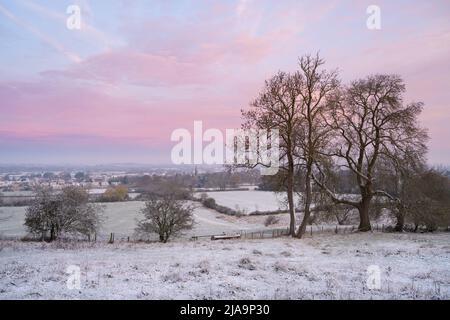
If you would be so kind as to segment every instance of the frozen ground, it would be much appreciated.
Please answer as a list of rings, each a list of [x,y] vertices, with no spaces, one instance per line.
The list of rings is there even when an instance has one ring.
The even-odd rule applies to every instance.
[[[264,221],[265,217],[249,217],[237,218],[221,214],[213,210],[202,207],[198,202],[191,203],[196,206],[194,213],[195,224],[193,229],[186,232],[185,237],[218,234],[223,232],[246,231],[252,231],[264,229]],[[133,236],[137,219],[142,219],[143,217],[140,211],[144,206],[144,202],[140,201],[129,201],[125,202],[104,203],[104,221],[98,236],[107,237],[111,232],[115,233],[117,239],[121,237],[124,238]],[[0,207],[0,219],[4,218],[6,220],[0,221],[0,236],[7,237],[20,237],[26,235],[26,230],[23,224],[25,216],[26,207]],[[288,222],[288,215],[280,215],[280,223],[270,227],[285,227]]]
[[[450,299],[450,233],[421,234],[356,233],[343,235],[322,235],[301,240],[283,238],[262,240],[198,241],[173,242],[168,244],[120,243],[109,245],[102,243],[39,243],[12,241],[0,241],[0,299],[215,299]],[[367,268],[373,264],[380,268],[381,289],[368,290],[367,285]],[[81,273],[79,289],[68,289],[66,284],[68,279],[67,268],[72,265],[79,266]]]
[[[231,191],[211,192],[207,192],[208,197],[214,198],[217,204],[228,207],[228,208],[241,210],[248,214],[254,211],[266,211],[287,210],[287,205],[284,193],[279,193],[268,191],[260,191],[252,190],[250,191]]]

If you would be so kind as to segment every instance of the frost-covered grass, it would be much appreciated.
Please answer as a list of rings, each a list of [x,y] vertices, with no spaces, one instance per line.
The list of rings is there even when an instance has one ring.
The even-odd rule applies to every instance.
[[[247,217],[240,219],[224,215],[213,210],[202,207],[198,202],[192,202],[197,207],[194,211],[194,216],[195,224],[193,229],[186,232],[184,238],[193,236],[219,234],[223,232],[231,232],[243,230],[255,230],[264,229],[264,217],[253,218]],[[144,202],[140,201],[126,201],[100,204],[104,207],[104,219],[100,230],[97,236],[107,238],[112,231],[116,235],[116,239],[129,237],[133,236],[137,219],[142,219],[143,217],[140,211],[144,206]],[[0,219],[4,218],[5,220],[0,221],[0,237],[21,237],[27,234],[24,224],[26,207],[0,207]]]
[[[13,241],[0,241],[0,299],[76,299],[80,298],[95,299],[269,299],[450,299],[450,233],[417,234],[356,233],[343,235],[322,235],[301,240],[283,238],[262,240],[198,241],[181,241],[164,244],[118,243],[110,245],[103,243],[36,243]],[[367,269],[369,265],[378,265],[381,271],[381,289],[369,290],[366,285]],[[66,285],[68,277],[66,270],[69,265],[79,266],[81,271],[81,288],[69,290]]]
[[[279,193],[268,191],[260,191],[252,190],[250,191],[237,191],[215,192],[207,192],[208,197],[214,198],[217,204],[236,210],[242,211],[245,215],[255,211],[268,211],[287,210],[287,204],[285,198],[286,198],[284,193]]]

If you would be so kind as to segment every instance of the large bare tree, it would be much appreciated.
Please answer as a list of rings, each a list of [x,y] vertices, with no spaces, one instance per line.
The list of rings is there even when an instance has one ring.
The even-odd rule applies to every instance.
[[[296,155],[300,160],[300,168],[304,170],[304,183],[303,210],[304,214],[303,219],[297,231],[296,236],[301,238],[304,234],[311,215],[311,206],[313,198],[312,189],[312,178],[313,166],[315,162],[319,161],[321,151],[329,141],[331,130],[326,124],[325,117],[327,106],[327,101],[330,96],[334,96],[336,91],[339,87],[339,82],[336,71],[327,71],[322,69],[322,65],[326,62],[317,55],[316,56],[306,55],[300,58],[299,64],[300,68],[300,79],[298,91],[298,109],[299,127],[297,131],[297,144]]]
[[[242,128],[247,129],[270,130],[275,129],[279,130],[279,159],[280,165],[279,169],[285,171],[286,175],[287,198],[290,217],[290,235],[295,236],[295,215],[294,192],[294,177],[296,165],[297,165],[295,155],[297,131],[301,120],[301,103],[299,95],[303,87],[304,78],[300,72],[288,73],[280,71],[270,79],[266,81],[263,90],[256,99],[252,102],[249,110],[242,110],[242,114],[244,121]]]
[[[327,125],[332,129],[336,136],[330,150],[323,153],[333,158],[334,162],[339,166],[348,168],[353,174],[359,189],[359,198],[339,196],[327,187],[319,166],[317,166],[319,174],[313,174],[313,178],[318,185],[325,190],[335,203],[350,205],[358,209],[360,218],[359,231],[371,231],[369,210],[372,199],[376,196],[384,196],[395,198],[385,190],[378,189],[375,173],[378,161],[383,158],[398,158],[412,149],[422,147],[426,135],[424,131],[418,124],[417,119],[422,109],[422,103],[411,103],[404,106],[403,99],[405,86],[401,78],[396,75],[375,75],[352,82],[347,88],[340,91],[330,102],[330,110],[327,118]]]

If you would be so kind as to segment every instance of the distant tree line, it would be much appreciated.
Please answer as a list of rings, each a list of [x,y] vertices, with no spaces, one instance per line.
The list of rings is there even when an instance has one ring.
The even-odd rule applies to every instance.
[[[258,185],[260,182],[260,177],[259,170],[238,170],[229,167],[225,170],[220,172],[196,173],[194,172],[190,174],[184,173],[180,173],[172,175],[155,175],[133,176],[128,176],[125,183],[128,187],[147,194],[157,193],[161,186],[165,184],[182,186],[183,188],[190,189],[198,188],[196,189],[209,188],[223,190],[232,188],[236,188],[244,184],[249,185]],[[124,178],[119,180],[123,183]]]

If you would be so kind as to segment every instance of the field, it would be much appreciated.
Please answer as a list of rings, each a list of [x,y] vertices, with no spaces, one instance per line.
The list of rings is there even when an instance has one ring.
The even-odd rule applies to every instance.
[[[184,237],[218,234],[225,232],[248,231],[262,230],[267,229],[264,225],[264,216],[255,217],[251,216],[238,218],[225,215],[203,207],[198,202],[191,202],[196,208],[194,212],[195,225],[193,229],[186,232]],[[115,233],[116,238],[122,238],[133,237],[136,220],[142,218],[140,211],[144,207],[144,202],[140,201],[128,201],[124,202],[103,203],[104,209],[104,219],[101,229],[97,235],[101,238],[107,238],[110,233]],[[248,213],[257,210],[273,211],[285,208],[282,195],[273,192],[259,191],[242,191],[208,192],[208,196],[214,198],[217,203],[234,209],[238,208]],[[20,237],[26,235],[26,230],[23,224],[25,215],[26,207],[0,207],[0,219],[6,218],[6,220],[0,222],[0,236],[13,237]],[[287,214],[278,215],[279,223],[270,227],[282,228],[287,226],[289,218]]]
[[[285,198],[285,194],[268,191],[260,191],[253,190],[249,191],[230,191],[210,192],[206,192],[207,196],[215,199],[217,204],[236,210],[240,210],[247,214],[256,211],[268,211],[287,210],[287,204]]]
[[[228,216],[203,207],[198,202],[191,202],[196,208],[194,212],[195,225],[193,229],[186,232],[184,236],[185,237],[219,234],[223,232],[231,232],[244,230],[251,231],[266,229],[264,225],[264,217],[244,217],[240,218]],[[106,238],[111,232],[115,233],[117,239],[129,237],[133,237],[136,220],[143,217],[140,211],[144,207],[144,202],[140,201],[127,201],[101,204],[104,206],[104,221],[98,235],[101,238]],[[0,222],[0,236],[9,237],[20,237],[26,235],[26,230],[23,224],[25,215],[26,207],[0,207],[0,219],[5,218],[6,220]],[[286,227],[287,215],[279,215],[285,217],[280,220],[280,224],[274,226],[276,227]]]
[[[332,225],[329,233],[308,234],[301,241],[287,238],[211,241],[207,237],[189,242],[190,237],[243,231],[248,232],[287,227],[289,219],[288,214],[277,214],[278,223],[265,228],[264,221],[267,216],[228,216],[203,207],[197,202],[190,203],[197,207],[194,211],[195,227],[167,244],[128,242],[127,237],[133,238],[136,220],[141,218],[142,200],[101,204],[104,208],[104,221],[96,242],[68,242],[58,241],[51,243],[12,241],[9,237],[20,237],[27,234],[23,224],[26,207],[0,207],[0,234],[4,240],[0,240],[0,299],[238,299],[450,299],[450,233],[419,234],[359,233],[334,234]],[[208,196],[214,197],[219,204],[248,211],[261,210],[277,210],[282,208],[282,197],[271,192],[253,191],[229,191],[225,192],[209,192]],[[370,290],[366,283],[368,277],[367,268],[375,265],[380,271],[381,287]],[[70,266],[80,268],[81,284],[79,289],[69,289],[67,285],[68,275],[67,271]],[[108,245],[106,240],[111,232],[115,233],[116,242]]]
[[[289,215],[285,213],[276,215],[278,222],[268,227],[264,225],[267,215],[246,215],[239,217],[222,214],[216,211],[204,207],[198,202],[189,202],[196,207],[194,214],[195,225],[193,229],[186,231],[183,237],[202,236],[232,232],[244,231],[248,232],[266,230],[273,228],[286,228],[289,224]],[[116,239],[133,238],[137,220],[143,217],[140,212],[144,205],[144,201],[128,201],[124,202],[101,203],[99,205],[104,207],[103,214],[103,222],[97,237],[105,239],[114,232]],[[207,195],[214,198],[219,205],[243,211],[247,214],[256,210],[267,211],[286,210],[282,194],[272,192],[251,190],[253,191],[236,191],[208,192]],[[21,237],[27,234],[26,230],[23,224],[25,215],[26,207],[0,207],[0,237]],[[334,228],[336,222],[330,221],[328,225],[319,225],[328,228]],[[372,222],[389,224],[389,221],[384,217],[379,221]],[[302,213],[296,213],[297,224],[301,221]],[[198,198],[200,193],[195,194]]]
[[[153,244],[119,242],[109,245],[104,243],[72,242],[37,243],[33,242],[0,241],[0,299],[219,299],[450,299],[450,233],[422,234],[391,234],[374,232],[339,235],[321,235],[301,240],[285,238],[260,240],[196,241],[178,241],[165,244]],[[369,290],[366,284],[368,266],[377,265],[380,271],[380,287]],[[80,289],[68,289],[67,284],[69,266],[80,267]]]

